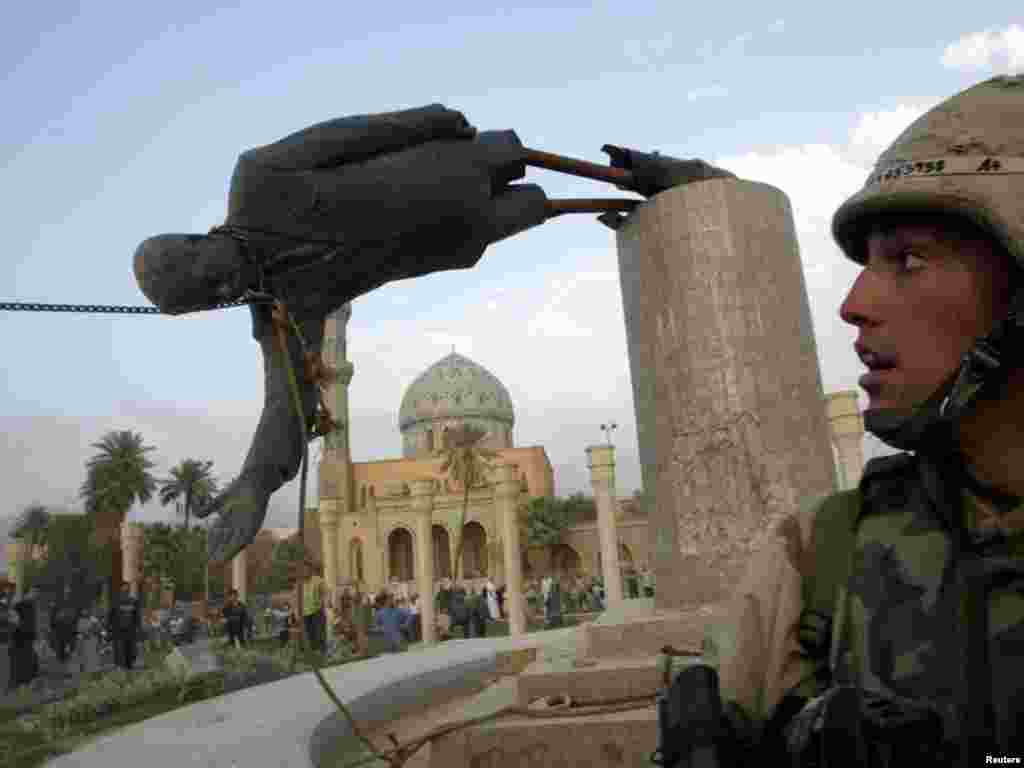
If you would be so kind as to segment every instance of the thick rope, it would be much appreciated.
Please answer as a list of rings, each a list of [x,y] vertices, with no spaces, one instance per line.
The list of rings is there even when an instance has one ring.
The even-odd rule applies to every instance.
[[[570,709],[535,710],[517,705],[507,706],[486,715],[445,724],[418,738],[402,744],[391,734],[394,749],[383,751],[377,748],[362,730],[348,708],[340,699],[324,677],[316,654],[310,659],[314,674],[327,696],[344,715],[353,733],[371,754],[345,766],[351,768],[379,760],[397,768],[401,768],[423,746],[453,732],[504,717],[515,716],[538,719],[593,716],[649,708],[654,704],[655,696],[649,695],[593,704]],[[307,477],[309,431],[303,416],[302,400],[294,368],[287,350],[287,331],[295,332],[307,364],[306,375],[324,371],[326,367],[315,363],[319,356],[309,351],[300,330],[283,302],[277,300],[272,307],[272,318],[279,350],[286,366],[293,407],[299,419],[304,449],[300,487],[299,534],[301,542],[303,537],[305,488]],[[685,651],[678,651],[668,646],[662,650],[674,655],[690,655]],[[307,642],[304,623],[299,626],[303,643]],[[299,610],[302,610],[302,589],[299,593]],[[324,384],[321,380],[316,382],[321,391]]]

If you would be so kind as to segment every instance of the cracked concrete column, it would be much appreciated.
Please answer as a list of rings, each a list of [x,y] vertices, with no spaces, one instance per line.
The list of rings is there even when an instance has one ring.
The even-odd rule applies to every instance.
[[[129,583],[132,596],[138,597],[141,578],[142,562],[143,528],[138,524],[125,521],[121,527],[122,565],[122,579]]]
[[[858,394],[854,389],[830,394],[827,398],[827,409],[831,436],[835,449],[835,465],[838,485],[842,489],[852,489],[858,485],[863,471],[864,462],[863,451],[864,424],[858,405]]]
[[[417,591],[419,595],[419,610],[422,632],[422,639],[425,644],[433,644],[436,640],[434,594],[432,521],[435,484],[434,479],[419,479],[409,482],[411,497],[411,507],[416,525],[416,543],[415,541]]]
[[[835,489],[833,463],[815,340],[790,204],[784,192],[762,183],[727,177],[674,187],[641,204],[616,232],[629,355],[645,491],[655,497],[649,518],[658,610],[718,601],[730,592],[746,566],[757,537],[779,517]]]
[[[238,591],[239,600],[245,604],[247,601],[247,548],[243,548],[231,561],[232,567],[232,576],[231,580],[232,588]]]
[[[589,446],[586,450],[591,480],[597,511],[598,530],[601,556],[601,569],[605,592],[606,604],[608,608],[621,603],[623,599],[622,582],[619,564],[619,544],[616,525],[617,502],[616,504],[614,447],[610,445]]]
[[[505,584],[504,610],[509,624],[510,635],[514,637],[524,635],[526,631],[526,626],[522,585],[522,574],[520,540],[518,518],[518,502],[522,493],[521,481],[518,476],[518,467],[514,464],[504,464],[496,467],[495,488],[495,496],[503,548]]]

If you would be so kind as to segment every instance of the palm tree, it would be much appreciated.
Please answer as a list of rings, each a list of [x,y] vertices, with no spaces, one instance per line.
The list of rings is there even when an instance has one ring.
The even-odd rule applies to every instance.
[[[458,582],[462,561],[462,552],[464,541],[464,528],[468,511],[470,489],[487,483],[487,473],[492,467],[492,461],[499,455],[495,451],[481,447],[480,442],[488,433],[470,425],[464,425],[452,430],[445,430],[444,447],[435,454],[444,459],[440,471],[447,472],[451,479],[462,486],[464,490],[462,513],[456,536],[454,579]]]
[[[86,512],[94,521],[98,542],[109,549],[111,568],[108,594],[113,601],[118,594],[123,565],[120,541],[121,525],[134,502],[147,503],[151,498],[159,483],[150,471],[156,465],[145,455],[155,449],[144,445],[141,434],[125,431],[112,431],[91,446],[99,451],[86,462],[87,476],[80,490],[80,495],[85,501]]]
[[[186,459],[170,470],[170,477],[162,481],[159,491],[159,496],[162,507],[182,497],[184,503],[185,529],[189,528],[190,516],[194,509],[204,506],[211,501],[218,491],[218,483],[211,475],[212,461],[202,461],[194,459]]]

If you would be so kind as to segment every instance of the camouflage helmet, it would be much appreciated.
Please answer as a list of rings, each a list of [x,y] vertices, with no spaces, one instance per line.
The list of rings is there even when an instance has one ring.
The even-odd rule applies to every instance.
[[[1020,268],[1024,269],[1024,75],[994,77],[953,96],[914,121],[880,156],[862,189],[842,204],[833,217],[831,232],[846,256],[863,265],[866,259],[865,236],[872,221],[882,214],[944,213],[967,219],[1000,244]],[[865,428],[898,449],[913,450],[938,443],[947,448],[956,435],[952,428],[982,394],[992,394],[1009,369],[1020,364],[1020,352],[1024,350],[1024,291],[1016,285],[1009,314],[988,336],[978,339],[943,385],[909,414],[891,409],[876,409],[865,412]]]

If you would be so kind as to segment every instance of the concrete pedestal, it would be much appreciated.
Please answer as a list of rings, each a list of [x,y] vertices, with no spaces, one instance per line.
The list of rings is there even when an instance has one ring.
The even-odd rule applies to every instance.
[[[727,594],[744,568],[756,537],[779,516],[797,509],[802,501],[835,490],[831,449],[810,312],[789,201],[780,190],[765,184],[737,179],[714,179],[673,188],[640,205],[616,232],[628,344],[645,489],[656,497],[649,516],[658,608],[679,608],[717,601]]]
[[[606,608],[617,605],[623,601],[622,581],[619,564],[619,546],[616,523],[617,508],[615,488],[614,459],[614,447],[609,445],[587,447],[588,466],[590,470],[592,487],[597,508],[598,530],[600,544],[602,577],[604,582]]]
[[[518,502],[521,495],[521,484],[517,474],[517,466],[513,464],[505,464],[497,467],[495,495],[501,529],[503,551],[505,592],[503,609],[509,624],[510,635],[514,637],[525,635],[526,626],[522,585],[522,571],[519,527],[517,518]]]
[[[426,645],[436,642],[434,591],[432,522],[434,483],[433,479],[421,479],[410,482],[411,504],[416,519],[416,540],[415,544],[417,589],[419,596],[419,610],[422,632],[422,640]]]

